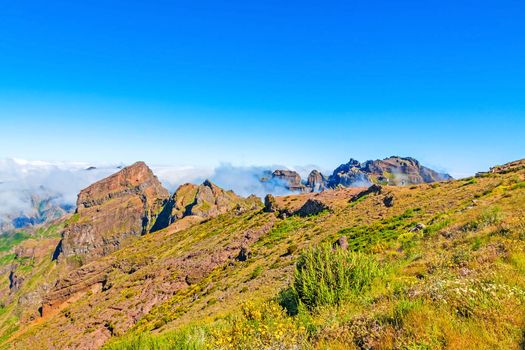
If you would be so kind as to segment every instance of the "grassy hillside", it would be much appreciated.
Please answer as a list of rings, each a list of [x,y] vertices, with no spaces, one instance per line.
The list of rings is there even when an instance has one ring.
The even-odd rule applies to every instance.
[[[32,275],[38,283],[23,286],[18,297],[35,289],[44,274],[48,283],[59,279],[59,283],[49,292],[44,317],[23,320],[10,310],[11,319],[1,318],[0,339],[4,348],[35,349],[93,348],[118,349],[503,349],[524,349],[525,338],[525,163],[521,162],[477,178],[408,187],[383,187],[382,192],[350,201],[356,190],[340,190],[308,195],[330,204],[331,209],[308,217],[291,216],[284,218],[258,209],[242,213],[232,212],[189,227],[177,224],[143,238],[127,247],[60,277],[61,264],[42,257]],[[277,201],[295,207],[309,196],[291,196]],[[14,308],[16,298],[4,291],[4,309]],[[347,238],[349,250],[331,246],[342,236]],[[391,198],[393,205],[386,205],[385,197]]]

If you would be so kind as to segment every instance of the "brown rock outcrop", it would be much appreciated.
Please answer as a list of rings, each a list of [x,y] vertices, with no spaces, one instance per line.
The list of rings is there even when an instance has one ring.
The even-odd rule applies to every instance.
[[[300,215],[298,216],[304,217],[318,214],[324,211],[331,211],[331,208],[326,204],[320,200],[319,199],[315,199],[309,198],[305,203],[295,214]]]
[[[232,191],[226,191],[207,180],[200,185],[188,184],[181,185],[173,195],[171,201],[171,212],[169,222],[170,224],[185,217],[191,216],[195,216],[203,218],[211,218],[235,209],[239,212],[243,212],[243,206],[257,205],[252,197],[245,199],[238,196]]]
[[[296,171],[286,170],[275,170],[272,174],[272,179],[276,179],[284,182],[285,185],[288,190],[298,192],[306,192],[306,187],[301,181],[301,177]]]
[[[129,240],[146,233],[150,231],[169,197],[169,193],[144,162],[138,162],[104,179],[93,184],[80,192],[77,202],[77,210],[64,230],[62,239],[57,249],[58,255],[65,257],[78,256],[82,261],[105,255],[119,248]]]
[[[317,170],[312,170],[309,175],[307,179],[306,185],[312,192],[316,192],[324,190],[326,187],[326,178]]]
[[[352,197],[350,200],[350,202],[355,202],[364,197],[371,194],[381,194],[382,190],[382,186],[374,184],[365,190]]]

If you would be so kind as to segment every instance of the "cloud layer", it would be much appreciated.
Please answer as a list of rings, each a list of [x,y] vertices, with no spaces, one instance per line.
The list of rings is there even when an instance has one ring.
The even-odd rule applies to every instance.
[[[42,198],[53,198],[54,203],[61,206],[75,206],[77,195],[83,188],[119,170],[116,165],[97,165],[95,169],[85,170],[91,165],[86,163],[70,163],[31,161],[16,159],[0,159],[0,223],[11,218],[24,215],[30,216],[35,213],[31,199],[34,194]],[[202,168],[187,166],[151,166],[153,171],[166,188],[174,192],[179,185],[187,182],[200,183],[207,179],[226,189],[230,189],[243,196],[254,194],[261,197],[269,193],[277,195],[283,195],[289,193],[282,181],[271,180],[269,170],[279,168],[287,168],[280,166],[240,167],[225,163],[215,168]],[[314,166],[295,168],[304,177]],[[268,181],[261,182],[261,178],[267,178]]]

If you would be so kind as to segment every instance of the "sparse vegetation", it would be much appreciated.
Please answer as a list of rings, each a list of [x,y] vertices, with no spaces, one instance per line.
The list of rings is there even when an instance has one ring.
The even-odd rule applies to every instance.
[[[104,349],[116,350],[127,349],[396,349],[520,349],[524,341],[525,315],[525,218],[522,207],[525,202],[525,187],[517,186],[523,178],[521,173],[510,172],[506,175],[500,174],[438,184],[386,189],[397,198],[393,207],[384,207],[382,195],[370,195],[358,202],[349,203],[347,198],[333,199],[333,212],[309,217],[292,216],[284,219],[256,210],[239,215],[230,213],[174,233],[159,231],[107,257],[108,265],[103,290],[86,293],[66,308],[68,314],[60,313],[42,325],[27,326],[22,309],[1,299],[0,332],[6,349],[15,338],[19,349],[37,339],[61,342],[59,330],[68,329],[75,338],[70,342],[100,334],[100,326],[92,321],[104,310],[103,334],[111,334]],[[16,262],[11,247],[1,259],[6,264],[17,263],[17,271],[26,279],[21,290],[12,295],[17,299],[33,290],[44,273],[60,266],[26,258]],[[176,263],[198,258],[199,251],[205,256],[216,254],[207,263],[221,254],[231,257],[191,279],[186,278],[193,266],[181,270]],[[241,246],[248,244],[251,257],[243,261],[235,260]],[[333,248],[333,242],[345,235],[350,249]],[[163,298],[146,312],[140,315],[150,297]],[[137,315],[138,322],[130,327],[129,309]],[[175,291],[168,289],[186,281],[191,284]]]

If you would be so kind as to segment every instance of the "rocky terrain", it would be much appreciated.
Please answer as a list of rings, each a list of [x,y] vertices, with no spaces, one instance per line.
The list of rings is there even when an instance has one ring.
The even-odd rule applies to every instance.
[[[138,162],[121,170],[115,174],[96,183],[81,191],[78,196],[76,212],[66,227],[56,253],[57,258],[72,258],[82,261],[106,255],[128,243],[139,236],[149,232],[155,224],[157,219],[169,197],[169,193],[146,165],[142,162]]]
[[[296,171],[286,170],[275,170],[272,174],[272,178],[280,180],[284,183],[287,189],[292,192],[318,192],[328,188],[345,187],[362,187],[374,184],[393,185],[400,186],[451,180],[451,175],[440,173],[421,165],[418,161],[412,158],[406,158],[393,156],[382,160],[371,160],[361,163],[354,159],[350,159],[349,163],[343,164],[336,168],[330,176],[326,177],[317,170],[313,170],[304,182]]]
[[[221,349],[277,348],[282,349],[398,349],[415,348],[460,349],[520,349],[525,332],[525,215],[525,161],[509,163],[472,178],[455,180],[422,167],[416,160],[395,158],[361,164],[354,160],[338,168],[328,179],[314,171],[304,186],[318,189],[286,196],[267,196],[263,203],[256,197],[243,198],[208,181],[199,185],[183,184],[171,196],[144,163],[137,163],[80,191],[76,212],[48,225],[0,238],[0,349]],[[314,249],[328,245],[329,249],[322,252],[330,264],[317,269],[349,267],[354,284],[339,299],[304,296],[295,284]],[[277,172],[276,176],[294,186],[301,182],[292,172]],[[311,281],[314,290],[325,293],[323,280]],[[321,192],[331,181],[343,182]],[[369,181],[356,188],[356,179]],[[338,259],[351,259],[337,267]]]

